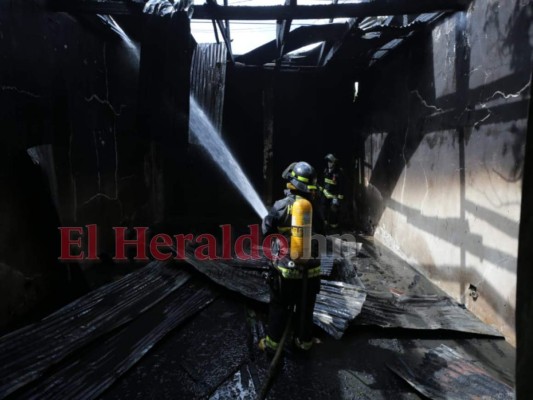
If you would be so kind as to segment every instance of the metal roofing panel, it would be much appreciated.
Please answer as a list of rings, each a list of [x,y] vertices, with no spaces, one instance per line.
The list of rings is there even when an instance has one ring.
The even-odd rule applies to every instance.
[[[88,343],[129,322],[180,287],[190,278],[189,274],[182,270],[170,268],[164,262],[152,262],[141,269],[126,276],[118,281],[105,285],[69,304],[39,322],[22,328],[0,338],[0,399],[25,385],[39,378],[45,371]]]
[[[397,296],[391,293],[386,293],[369,291],[361,314],[356,322],[362,325],[376,325],[384,327],[398,327],[412,329],[442,329],[501,337],[500,333],[494,328],[484,323],[467,310],[448,297],[433,295],[405,295]]]
[[[194,248],[190,246],[186,249],[187,262],[200,272],[218,284],[226,288],[239,293],[249,298],[266,303],[270,300],[269,288],[263,275],[269,268],[269,261],[265,258],[257,260],[208,260],[200,261],[194,257]],[[341,338],[350,323],[361,311],[366,295],[363,283],[359,280],[349,283],[322,280],[320,292],[317,297],[313,319],[316,324],[337,339]]]
[[[441,345],[428,351],[416,350],[399,357],[395,361],[388,364],[389,368],[406,381],[413,387],[425,396],[434,400],[468,400],[489,399],[510,400],[514,399],[513,389],[504,383],[497,380],[485,371],[476,360],[466,358],[453,349],[445,345]]]
[[[176,291],[126,326],[93,347],[80,355],[61,364],[57,371],[35,385],[17,394],[17,399],[45,399],[74,398],[88,400],[96,399],[108,388],[140,360],[162,339],[174,329],[181,325],[188,319],[203,309],[217,297],[217,293],[202,284],[188,284]]]
[[[191,92],[193,96],[209,118],[215,128],[220,132],[222,128],[222,123],[225,86],[227,49],[221,42],[221,44],[211,43],[213,44],[199,44],[196,48],[193,55],[191,69]]]

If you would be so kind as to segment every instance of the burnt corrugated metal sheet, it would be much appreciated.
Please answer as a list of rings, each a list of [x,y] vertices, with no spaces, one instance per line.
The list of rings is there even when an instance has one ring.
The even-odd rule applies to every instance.
[[[193,54],[191,69],[191,94],[196,100],[200,107],[210,119],[214,127],[220,132],[222,127],[222,122],[224,99],[226,70],[227,50],[224,44],[198,44]]]
[[[224,259],[208,260],[199,260],[195,255],[195,247],[189,245],[186,249],[186,255],[187,261],[190,265],[216,283],[228,289],[239,293],[249,298],[265,303],[269,302],[269,289],[263,274],[269,270],[269,262],[265,257],[258,260],[241,260],[237,258],[228,260]]]
[[[502,337],[497,330],[481,321],[471,313],[448,297],[435,295],[409,295],[396,296],[391,293],[369,291],[362,312],[356,322],[362,325],[376,325],[387,328],[396,327],[411,329],[440,329]]]
[[[36,385],[17,394],[17,399],[36,399],[49,400],[71,398],[88,400],[95,399],[101,394],[134,365],[154,346],[166,335],[185,321],[211,303],[216,297],[216,292],[202,284],[192,283],[173,293],[154,307],[104,341],[96,343],[78,357],[61,364],[56,372]]]
[[[341,338],[348,327],[349,323],[355,319],[360,313],[366,298],[366,293],[363,285],[359,280],[359,285],[341,282],[322,280],[319,294],[317,296],[313,317],[314,323],[323,329],[337,339]]]
[[[359,28],[364,31],[376,31],[385,30],[388,28],[407,31],[411,30],[415,27],[424,24],[433,23],[447,13],[441,12],[420,14],[414,18],[409,22],[400,25],[393,23],[394,17],[367,17],[359,24]]]
[[[420,14],[410,22],[402,25],[392,25],[393,17],[369,17],[364,19],[358,27],[365,32],[369,32],[365,35],[369,39],[371,34],[375,35],[376,33],[381,32],[386,33],[387,31],[396,33],[403,36],[393,39],[373,52],[369,65],[371,66],[388,53],[397,47],[407,39],[416,29],[424,27],[433,23],[443,17],[447,13],[443,12]]]
[[[104,286],[71,303],[39,322],[20,329],[0,338],[0,399],[4,397],[27,384],[39,378],[47,369],[63,360],[72,353],[113,330],[131,321],[184,284],[191,276],[186,272],[176,268],[171,268],[160,262],[153,262],[145,267],[117,281]]]
[[[397,358],[394,362],[388,363],[389,368],[422,394],[434,400],[470,400],[489,399],[510,400],[514,398],[513,389],[504,383],[497,380],[481,367],[478,361],[465,358],[460,354],[446,345],[442,345],[428,351],[417,350]]]
[[[270,300],[269,288],[263,275],[269,268],[269,260],[265,258],[257,260],[207,260],[201,261],[194,257],[194,248],[189,246],[186,251],[188,263],[215,282],[220,285],[254,300],[266,303]],[[362,282],[357,279],[357,281],[348,283],[322,280],[320,292],[317,297],[313,318],[315,324],[337,339],[342,337],[349,324],[361,311],[366,295]]]
[[[333,268],[334,262],[334,256],[332,255],[326,255],[321,257],[321,275],[324,276],[330,276]]]

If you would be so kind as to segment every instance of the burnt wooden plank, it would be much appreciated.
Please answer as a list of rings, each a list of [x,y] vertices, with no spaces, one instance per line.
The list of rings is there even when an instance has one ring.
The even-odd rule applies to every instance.
[[[341,38],[343,33],[346,29],[346,24],[342,23],[332,23],[334,24],[298,27],[286,35],[284,45],[283,54],[290,52],[307,45],[321,41],[337,40]],[[273,61],[278,55],[277,40],[273,40],[243,55],[236,57],[236,61],[247,64],[254,64],[258,65]]]

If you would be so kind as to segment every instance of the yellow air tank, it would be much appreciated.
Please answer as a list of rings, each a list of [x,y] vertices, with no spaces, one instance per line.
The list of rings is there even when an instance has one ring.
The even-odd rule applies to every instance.
[[[297,262],[306,260],[311,258],[311,247],[312,225],[312,206],[310,202],[304,198],[298,197],[292,206],[291,238],[290,245],[290,255],[291,259]]]

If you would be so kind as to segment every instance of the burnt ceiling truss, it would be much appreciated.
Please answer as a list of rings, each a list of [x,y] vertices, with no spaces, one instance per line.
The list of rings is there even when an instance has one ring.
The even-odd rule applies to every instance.
[[[359,3],[341,4],[333,0],[332,4],[322,5],[297,5],[297,0],[285,0],[285,5],[275,6],[228,6],[228,0],[224,0],[224,5],[217,4],[216,0],[208,0],[204,5],[195,5],[190,8],[189,14],[193,20],[200,19],[213,21],[216,34],[220,32],[228,51],[229,62],[269,67],[273,62],[276,68],[293,66],[311,68],[333,67],[348,68],[356,73],[370,67],[400,45],[417,31],[433,23],[449,12],[465,10],[472,0],[371,0]],[[229,28],[231,20],[276,20],[276,39],[242,55],[233,55]],[[51,10],[82,14],[141,15],[146,0],[48,0],[48,5]],[[329,19],[330,24],[302,26],[291,31],[291,22],[296,19]],[[289,54],[303,47],[316,43],[322,43],[318,47],[305,53]],[[347,23],[334,23],[334,18],[351,18]]]
[[[332,23],[334,24],[305,26],[294,29],[285,39],[284,50],[284,54],[291,52],[305,46],[322,41],[340,40],[346,31],[346,24],[342,23]],[[243,55],[236,57],[236,61],[246,64],[253,65],[261,65],[275,60],[279,55],[278,53],[277,40],[273,40]]]
[[[446,13],[440,12],[409,17],[412,19],[404,25],[391,25],[397,21],[391,18],[368,17],[363,19],[356,18],[344,23],[333,23],[322,25],[303,26],[293,30],[285,38],[283,53],[282,66],[286,67],[293,66],[322,67],[329,66],[346,67],[356,71],[366,69],[376,61],[398,46],[409,36],[442,18]],[[267,65],[279,59],[277,40],[273,40],[245,54],[235,57],[237,62],[248,65]],[[324,43],[320,47],[309,51],[292,56],[288,54],[305,46],[320,42]]]
[[[337,4],[302,6],[223,6],[214,4],[194,5],[192,19],[249,20],[280,20],[350,18],[389,15],[398,15],[421,14],[442,11],[457,11],[466,10],[471,0],[374,0],[353,4]],[[143,0],[48,0],[48,4],[51,9],[57,11],[83,13],[93,13],[117,15],[126,15],[141,12],[145,3]]]
[[[276,64],[278,67],[281,63],[281,59],[284,53],[286,39],[290,31],[292,20],[290,19],[283,20],[277,20],[276,25],[277,25],[276,30],[276,43],[277,51]],[[289,8],[294,8],[297,4],[297,0],[285,0],[285,6]]]
[[[338,50],[351,32],[353,32],[354,28],[357,28],[358,21],[361,19],[358,18],[354,18],[346,23],[345,29],[341,37],[336,40],[329,40],[324,42],[321,47],[317,65],[321,66],[325,66],[328,62]],[[329,21],[332,23],[332,20]],[[333,1],[339,1],[335,0]]]
[[[213,19],[214,28],[215,32],[215,35],[217,35],[216,27],[217,25],[225,43],[230,61],[233,63],[235,62],[234,56],[232,50],[230,34],[229,25],[229,20],[222,21],[221,19]],[[208,6],[217,7],[216,0],[207,0]],[[227,0],[224,1],[227,3]]]

